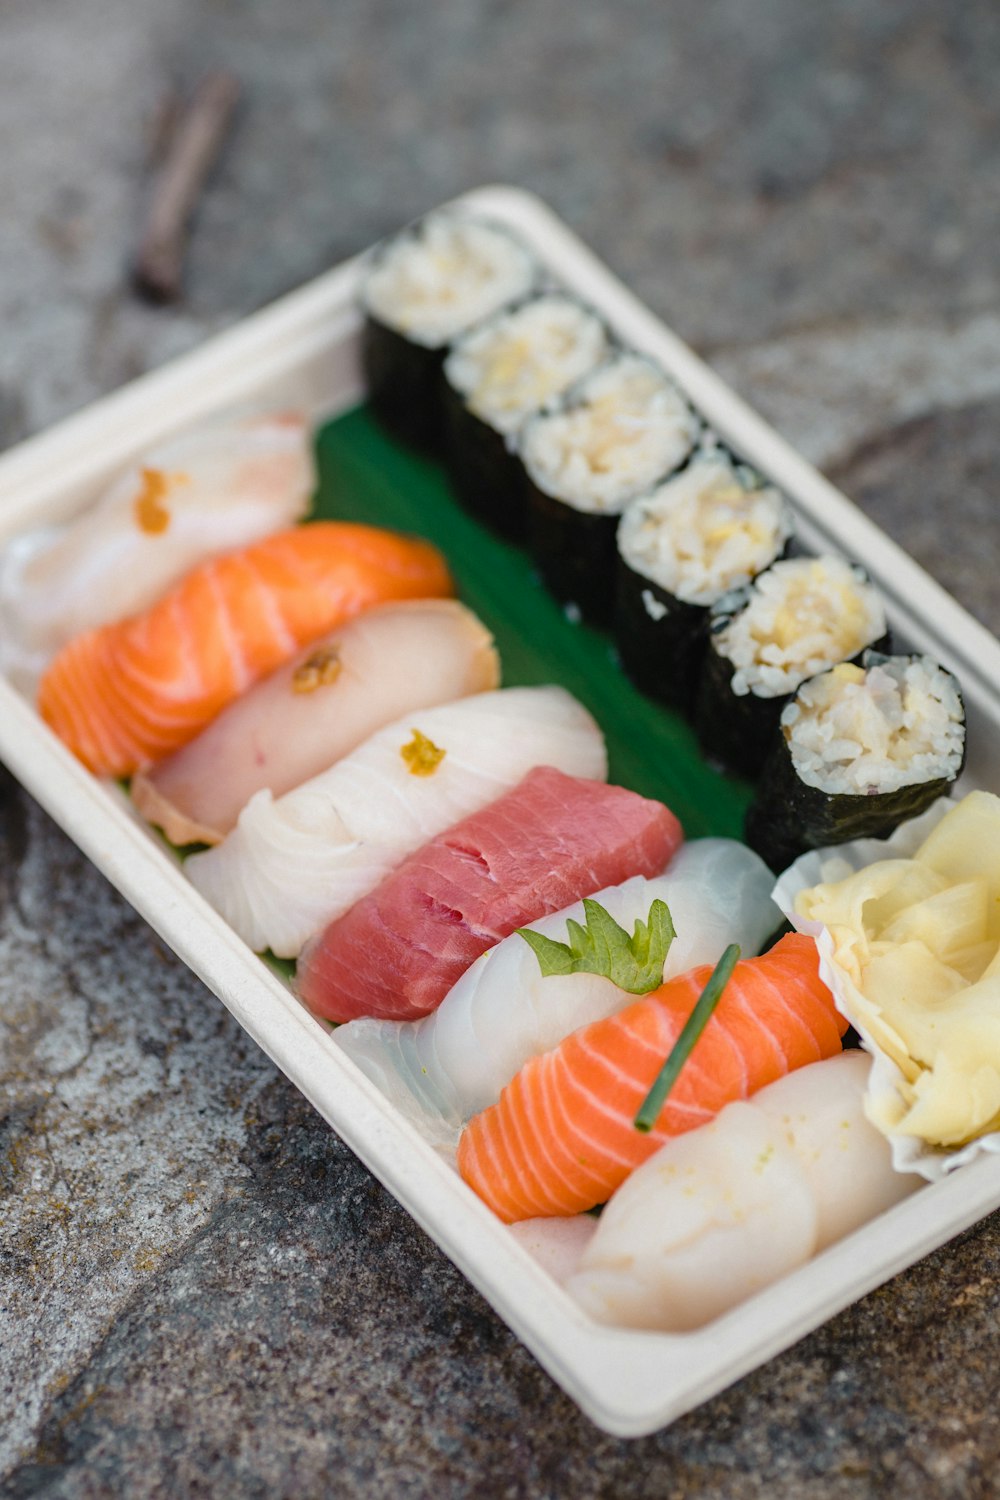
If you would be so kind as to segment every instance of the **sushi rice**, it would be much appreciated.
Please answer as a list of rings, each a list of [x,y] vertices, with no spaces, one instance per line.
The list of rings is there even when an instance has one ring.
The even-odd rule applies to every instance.
[[[780,492],[718,450],[696,454],[687,468],[650,492],[631,501],[624,509],[618,532],[619,552],[629,568],[683,602],[708,607],[722,595],[754,578],[780,554],[792,530],[791,513]],[[646,607],[655,619],[656,600],[650,592]]]
[[[964,713],[960,693],[954,678],[930,658],[884,658],[872,653],[867,669],[846,662],[806,683],[782,713],[781,724],[798,778],[806,784],[831,794],[867,794],[892,792],[914,783],[955,779],[961,766],[965,739]]]
[[[562,409],[530,419],[519,438],[519,449],[530,479],[540,491],[584,513],[618,515],[627,501],[687,461],[699,429],[699,420],[678,387],[655,364],[636,353],[619,353],[586,378],[569,393]]]
[[[470,411],[503,435],[513,435],[527,417],[540,410],[604,359],[608,351],[608,337],[599,319],[571,297],[554,293],[536,297],[521,306],[502,313],[458,341],[445,363],[445,375],[452,388],[464,399]]]
[[[537,274],[531,254],[510,233],[498,225],[453,211],[440,211],[390,242],[376,257],[363,288],[364,309],[385,326],[405,335],[408,340],[428,348],[439,348],[510,301],[526,295]]]

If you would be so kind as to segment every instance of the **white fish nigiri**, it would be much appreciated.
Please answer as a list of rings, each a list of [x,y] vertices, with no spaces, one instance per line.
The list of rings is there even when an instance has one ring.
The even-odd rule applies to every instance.
[[[495,1103],[504,1087],[531,1057],[554,1048],[570,1032],[619,1010],[632,998],[605,977],[584,973],[542,977],[537,957],[516,932],[476,959],[433,1014],[412,1023],[357,1019],[338,1029],[334,1039],[390,1099],[429,1131],[439,1145],[474,1115]],[[734,840],[711,838],[683,844],[665,873],[651,880],[638,875],[593,897],[630,934],[637,919],[647,920],[652,902],[659,898],[669,905],[677,935],[666,958],[665,980],[719,958],[729,942],[738,942],[749,957],[780,924],[781,916],[769,897],[774,877],[757,855]],[[565,942],[567,918],[584,921],[582,901],[532,923],[533,930]]]
[[[215,848],[191,857],[184,867],[196,887],[256,951],[268,948],[281,957],[295,957],[309,937],[349,908],[409,854],[454,823],[501,796],[537,765],[549,765],[570,775],[603,781],[607,768],[603,736],[590,714],[564,688],[548,686],[497,690],[408,714],[382,729],[330,769],[276,800],[267,789],[256,793],[243,810],[233,831]]]
[[[670,1141],[631,1175],[609,1201],[566,1289],[600,1322],[676,1332],[699,1327],[765,1287],[914,1191],[921,1179],[893,1171],[888,1143],[864,1116],[863,1099],[872,1058],[855,1049],[792,1072],[744,1102],[729,1104],[708,1124]]]
[[[367,611],[307,649],[228,707],[192,742],[132,781],[132,799],[143,817],[161,827],[174,843],[217,843],[235,826],[239,813],[256,791],[267,787],[276,798],[330,767],[383,725],[407,713],[497,687],[500,663],[489,631],[470,610],[456,600],[435,598],[386,604]]]
[[[129,616],[148,606],[193,567],[211,556],[241,548],[292,524],[306,513],[315,484],[310,432],[304,418],[292,413],[201,425],[151,450],[72,523],[16,537],[0,554],[0,667],[21,690],[32,692],[49,661],[70,639],[92,628]]]

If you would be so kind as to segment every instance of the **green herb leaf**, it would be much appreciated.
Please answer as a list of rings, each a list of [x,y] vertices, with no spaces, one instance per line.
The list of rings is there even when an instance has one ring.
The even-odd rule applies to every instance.
[[[730,944],[721,957],[635,1118],[634,1125],[637,1130],[647,1133],[652,1129],[679,1074],[718,1003],[740,956],[741,950],[738,944]]]
[[[643,995],[662,985],[664,965],[671,943],[676,935],[669,909],[664,901],[657,899],[651,905],[647,922],[637,920],[631,937],[596,900],[584,899],[586,923],[582,926],[573,919],[567,919],[568,943],[558,942],[530,929],[516,929],[536,954],[543,977],[586,972],[606,977],[628,994]]]

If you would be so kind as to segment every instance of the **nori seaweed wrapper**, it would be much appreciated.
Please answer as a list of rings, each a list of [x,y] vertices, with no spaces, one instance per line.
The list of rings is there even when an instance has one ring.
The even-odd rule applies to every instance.
[[[733,663],[715,648],[714,639],[722,624],[714,632],[710,623],[707,632],[707,646],[695,700],[694,725],[702,750],[707,759],[718,764],[731,773],[753,780],[762,768],[783,709],[792,697],[792,693],[776,697],[760,697],[752,693],[737,695],[732,691],[731,684],[735,669]]]
[[[887,838],[901,822],[916,817],[950,789],[965,764],[965,743],[959,765],[953,773],[931,780],[912,783],[889,792],[830,794],[801,780],[795,768],[789,743],[780,724],[766,759],[753,803],[748,809],[745,822],[745,841],[778,874],[805,852],[862,838]],[[877,663],[879,652],[865,653],[862,664],[868,666]],[[961,704],[961,690],[950,672],[956,687]]]
[[[617,553],[614,626],[616,643],[624,672],[641,691],[666,706],[688,714],[691,709],[706,648],[709,608],[685,602],[629,566]]]
[[[450,481],[460,502],[467,511],[507,540],[523,545],[527,537],[527,478],[522,462],[508,446],[505,436],[471,410],[462,395],[442,376],[445,447],[445,458]]]
[[[362,339],[362,364],[372,412],[391,436],[432,456],[439,456],[443,445],[443,366],[448,346],[428,347],[410,340],[369,314],[366,318]]]
[[[609,626],[613,615],[618,513],[581,511],[541,490],[526,472],[524,481],[528,498],[528,530],[530,547],[545,585],[561,604],[578,610],[585,623],[597,626]]]

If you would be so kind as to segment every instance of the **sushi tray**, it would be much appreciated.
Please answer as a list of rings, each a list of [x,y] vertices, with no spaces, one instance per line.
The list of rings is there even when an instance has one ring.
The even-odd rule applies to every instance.
[[[0,457],[0,757],[476,1286],[550,1374],[600,1428],[623,1437],[650,1433],[713,1395],[1000,1205],[1000,1097],[971,1125],[965,1093],[938,1089],[889,1001],[869,1002],[870,968],[850,968],[841,935],[893,859],[916,893],[857,942],[906,949],[918,918],[939,934],[943,903],[965,915],[941,938],[942,972],[975,988],[1000,969],[981,876],[961,880],[968,848],[999,848],[1000,644],[641,305],[540,201],[501,186],[472,192],[204,345]],[[853,1142],[871,1137],[877,1169],[838,1168],[807,1189],[793,1085],[799,1069],[856,1091]],[[861,693],[868,717],[906,699],[905,764],[827,774],[824,757]],[[614,1249],[626,1223],[677,1223],[701,1218],[720,1293],[682,1240],[656,1254]],[[714,1229],[731,1188],[713,1186],[708,1151],[748,1211],[782,1226],[748,1248]],[[742,1080],[715,1101],[709,1058],[740,1035]],[[591,1096],[598,1034],[613,1048],[622,1095]],[[454,1088],[434,1072],[462,1035],[474,1054]],[[644,1045],[664,1054],[655,1086],[624,1076]],[[544,992],[533,1020],[504,1014],[505,994]],[[802,990],[801,1010],[787,1037],[765,1019]],[[254,593],[254,643],[236,627],[238,589]],[[870,1197],[824,1230],[833,1195],[857,1193]],[[334,744],[314,744],[313,723],[328,695]],[[674,1278],[661,1307],[640,1277]],[[790,625],[821,594],[828,619]],[[280,490],[285,511],[264,523],[256,513]],[[868,1051],[840,1049],[849,1018]],[[157,555],[152,583],[128,559]],[[957,1067],[973,1043],[958,1036],[947,1058]],[[233,488],[245,498],[235,522],[222,501]],[[694,532],[711,566],[687,555]]]

